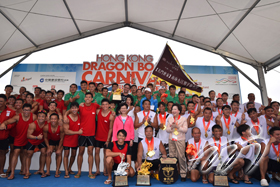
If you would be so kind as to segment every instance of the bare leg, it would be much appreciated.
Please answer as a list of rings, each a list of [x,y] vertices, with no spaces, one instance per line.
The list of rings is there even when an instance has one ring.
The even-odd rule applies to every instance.
[[[269,159],[269,158],[267,155],[266,157],[262,157],[262,158],[259,165],[260,167],[261,179],[267,179],[265,177],[265,173],[266,175]]]
[[[50,170],[51,160],[51,156],[55,147],[53,146],[49,146],[47,152],[46,162],[46,166],[47,172],[46,170],[46,175],[50,175]]]
[[[68,159],[70,150],[64,150],[63,165],[64,163],[65,176],[68,176],[69,174],[68,163]]]
[[[61,176],[59,175],[59,171],[61,166],[62,160],[62,154],[63,148],[60,150],[59,151],[57,146],[56,149],[56,177],[57,177]]]
[[[19,155],[21,150],[19,149],[15,149],[14,152],[12,159],[11,172],[10,176],[7,178],[10,180],[14,178],[15,172],[15,168],[17,164],[18,158]]]
[[[29,178],[29,175],[30,171],[29,171],[31,163],[31,159],[33,155],[34,151],[35,150],[29,150],[27,151],[26,162],[26,170],[24,178],[27,179]]]
[[[89,171],[89,175],[92,175],[93,161],[94,163],[93,158],[93,152],[94,146],[88,146],[88,157]]]
[[[46,162],[46,154],[47,156],[46,151],[47,151],[46,148],[41,148],[40,158],[40,162],[39,165],[40,163],[39,172],[42,172],[40,173],[44,174],[44,169]]]
[[[0,150],[0,174],[4,174],[4,169],[6,154],[6,150]]]
[[[12,144],[10,144],[10,148],[9,161],[9,166],[7,171],[6,172],[6,173],[10,173],[11,171],[11,166],[12,158],[14,151],[14,145]]]
[[[190,177],[192,182],[196,182],[200,177],[200,174],[198,170],[196,169],[192,169],[191,172],[191,177]]]
[[[71,149],[71,154],[69,166],[68,168],[69,172],[72,172],[72,168],[71,170],[73,163],[74,163],[77,152],[77,150],[75,149]]]
[[[107,165],[106,163],[107,168],[108,176],[107,182],[108,181],[112,180],[112,171],[114,163],[113,158],[111,157],[107,157],[106,160]],[[107,184],[106,181],[103,183]]]
[[[94,174],[95,176],[100,174],[100,149],[101,148],[97,147],[95,149],[95,161],[96,169],[96,173]]]
[[[80,146],[79,148],[78,161],[77,163],[78,167],[78,172],[76,176],[81,175],[81,169],[83,161],[83,156],[85,149],[85,147],[84,146]],[[78,178],[80,177],[76,177],[74,178]]]

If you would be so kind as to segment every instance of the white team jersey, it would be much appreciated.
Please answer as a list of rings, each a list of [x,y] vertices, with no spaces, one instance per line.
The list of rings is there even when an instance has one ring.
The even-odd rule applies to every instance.
[[[216,122],[215,121],[216,117],[220,114],[216,111],[217,112],[214,112],[212,110],[212,117],[211,117],[212,121]],[[213,117],[213,120],[212,118]]]
[[[211,138],[212,138],[212,128],[215,124],[214,122],[210,120],[210,124],[208,128],[206,134],[207,132],[207,137],[205,137],[205,131],[204,127],[203,120],[204,117],[198,117],[196,121],[196,123],[195,127],[198,127],[201,131],[201,137],[207,140]],[[209,122],[206,122],[205,120],[205,126],[206,128]]]
[[[243,113],[245,114],[245,117],[246,123],[251,120],[251,119],[248,114],[247,112]]]
[[[271,159],[277,161],[277,156],[274,150],[272,145],[271,144],[270,149],[268,156],[270,160]],[[262,142],[266,144],[264,145],[267,145],[270,139],[267,139]],[[279,150],[278,147],[279,145],[278,144],[274,144],[275,147],[277,151]]]
[[[160,157],[160,153],[159,146],[161,141],[157,138],[154,137],[154,148],[155,154],[154,156],[150,158],[151,157],[147,157],[147,160],[152,160],[159,159]],[[145,140],[146,140],[145,138],[141,141],[143,148],[143,152],[142,159],[145,159],[146,157],[147,151],[148,153],[148,146]]]
[[[257,113],[259,113],[259,109],[261,106],[261,104],[256,102],[254,102],[255,107],[257,111]],[[245,109],[248,110],[247,108],[247,104],[248,102],[244,103],[243,104]]]
[[[228,154],[226,146],[227,147],[228,140],[225,136],[221,136],[221,141],[220,154],[222,161],[225,162],[228,160]],[[217,158],[213,163],[212,166],[213,167],[218,165],[220,161],[219,162],[218,155],[218,150],[212,155]],[[214,139],[212,138],[211,137],[208,141],[209,145],[212,147],[214,147],[215,146]],[[218,148],[219,146],[219,140],[218,140],[215,141]]]
[[[163,130],[159,128],[158,135],[157,133],[157,138],[159,138],[162,142],[164,144],[168,144],[169,137],[169,133],[167,132],[165,131],[167,130]],[[173,117],[173,115],[166,112],[165,111],[166,115],[165,126],[167,126],[167,120],[171,117]],[[157,116],[158,122],[158,127],[161,123],[159,116],[160,115],[162,115],[163,118],[165,116],[159,113]]]
[[[146,126],[145,125],[144,123],[143,125],[138,128],[138,137],[144,139],[145,137],[145,130],[144,130]],[[144,117],[143,111],[141,111],[137,113],[137,116],[139,120],[139,124],[140,123],[143,121]],[[154,120],[156,113],[152,111],[150,111],[149,116],[150,119],[151,117],[151,121],[153,124]],[[148,113],[149,112],[145,112],[145,117]],[[154,130],[154,136],[155,134],[155,128]]]
[[[239,106],[239,111],[240,113],[244,113],[244,106],[245,105],[241,104]]]
[[[244,155],[240,155],[239,158],[245,158],[250,160],[254,160],[255,158],[255,152],[254,154],[255,150],[255,146],[253,143],[250,147],[250,148],[246,155],[242,156]],[[243,148],[247,146],[248,143],[245,139],[244,141],[241,137],[237,139],[236,138],[235,143],[239,143]],[[236,155],[238,156],[239,155],[239,151],[236,151]]]
[[[188,130],[186,134],[185,135],[186,139],[185,137],[185,142],[186,142],[190,139],[192,138],[192,131],[193,127],[189,128],[188,129]],[[186,115],[182,115],[183,118],[184,116],[187,120],[190,114],[184,114]]]
[[[234,139],[233,137],[234,129],[236,129],[235,122],[236,124],[236,118],[231,116],[230,119],[227,119],[225,117],[225,119],[224,121],[224,116],[223,115],[221,119],[223,131],[223,136],[227,137],[227,138],[229,141],[233,141]],[[228,122],[229,124],[229,130],[226,126],[225,121],[226,119],[227,124]],[[230,134],[227,133],[229,132]],[[229,121],[230,120],[230,123]]]
[[[257,133],[256,126],[258,125],[258,122],[255,122],[255,124],[253,124],[251,118],[249,121],[248,120],[246,124],[250,126],[252,134],[255,136],[258,136],[254,138],[257,139],[266,139],[264,138],[268,136],[266,136],[267,134],[267,124],[265,118],[258,117],[260,118],[258,118],[259,122],[259,133]]]
[[[264,134],[264,139],[269,139],[270,137],[269,133],[268,133],[271,128],[267,123],[267,119],[266,119],[265,115],[262,115],[258,118],[263,118],[263,119],[266,123],[267,132],[266,130],[267,133]],[[271,121],[273,123],[274,123],[274,119],[272,118],[268,120]]]
[[[235,117],[236,118],[236,122],[238,122],[240,124],[241,123],[242,113],[238,112],[234,114],[231,114],[231,117]],[[232,138],[234,140],[238,139],[240,136],[237,132],[237,127],[235,127],[233,131]]]
[[[204,153],[204,151],[203,151],[205,146],[207,142],[208,141],[202,138],[199,139],[201,140],[200,147],[198,149],[199,144],[199,142],[194,143],[194,138],[192,138],[187,141],[189,143],[187,144],[191,144],[195,146],[194,147],[198,148],[197,152],[198,156],[198,158],[194,158],[195,160],[199,158],[203,157]]]
[[[215,101],[210,101],[211,103],[216,105],[216,101],[214,100]]]

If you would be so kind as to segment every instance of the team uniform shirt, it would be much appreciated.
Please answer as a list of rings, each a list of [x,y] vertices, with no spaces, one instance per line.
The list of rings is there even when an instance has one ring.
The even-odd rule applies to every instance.
[[[15,116],[16,114],[16,112],[11,109],[7,107],[0,113],[0,124],[9,119]],[[7,125],[6,129],[4,130],[0,130],[0,140],[3,140],[8,138],[11,130],[15,131],[14,128],[15,130],[15,126],[16,124],[15,123]]]
[[[272,145],[271,144],[270,149],[268,156],[270,160],[271,159],[277,161],[277,156],[274,150]],[[267,145],[270,139],[266,139],[262,142],[266,145]],[[278,152],[279,149],[278,144],[274,144],[274,146]]]
[[[96,135],[95,139],[99,141],[106,142],[107,140],[110,127],[110,121],[109,119],[112,112],[111,111],[107,114],[108,115],[104,117],[101,112],[102,112],[102,110],[101,108],[98,114],[98,119],[97,126]]]
[[[30,113],[30,116],[28,120],[26,121],[24,121],[21,112],[19,115],[19,119],[17,124],[16,127],[16,133],[17,131],[14,141],[14,146],[19,146],[17,147],[25,146],[28,142],[27,136],[27,132],[29,125],[29,124],[33,122],[33,115],[34,114]]]
[[[144,130],[146,126],[145,125],[144,123],[143,125],[138,128],[138,137],[144,139],[145,137],[145,130]],[[142,113],[145,111],[141,111],[137,113],[137,116],[139,120],[139,124],[140,123],[142,122],[144,118],[144,114]],[[154,118],[156,114],[155,112],[151,111],[150,112],[148,118],[151,118],[150,122],[151,121],[152,124],[154,122]],[[155,128],[153,131],[153,137],[155,134]],[[145,112],[145,116],[147,117],[148,112]]]
[[[163,130],[159,128],[158,135],[157,133],[157,138],[159,138],[162,142],[164,144],[168,144],[169,133],[167,132],[165,131],[167,130]],[[163,125],[167,126],[167,122],[168,118],[173,117],[173,115],[171,114],[167,114],[169,113],[165,112],[166,118],[164,122],[165,124]],[[164,115],[160,113],[159,113],[157,117],[158,123],[158,127],[161,123],[159,115],[161,115],[163,120],[164,116]]]
[[[251,119],[248,114],[247,112],[243,113],[245,114],[245,117],[246,123],[250,121]]]
[[[216,108],[216,113],[217,111],[218,115],[220,114],[224,114],[223,113],[222,109]]]
[[[219,137],[221,138],[220,155],[221,159],[223,162],[223,163],[228,161],[229,159],[227,149],[227,147],[228,139],[224,136]],[[212,158],[216,160],[213,160],[212,168],[213,167],[214,167],[218,165],[220,161],[218,158],[219,157],[218,150],[214,152],[213,156],[215,156]],[[208,141],[209,145],[212,147],[216,146],[217,145],[218,148],[219,146],[219,142],[220,142],[219,140],[215,140],[215,143],[213,138],[210,138]],[[216,145],[215,144],[216,142]]]
[[[200,144],[199,146],[199,142],[194,143],[196,142],[194,142],[194,138],[192,138],[187,141],[189,146],[191,143],[196,149],[197,147],[197,158],[194,157],[193,159],[195,160],[199,158],[202,158],[204,155],[204,148],[207,142],[208,141],[202,138],[200,138]]]
[[[216,105],[216,101],[214,100],[215,101],[210,101],[211,103]]]
[[[240,113],[244,113],[244,106],[245,105],[241,104],[239,106],[239,111]]]
[[[258,140],[259,138],[266,139],[264,138],[268,136],[266,136],[267,134],[267,124],[265,118],[258,117],[260,118],[258,118],[259,122],[259,134],[256,129],[258,129],[257,126],[258,126],[258,122],[255,122],[255,124],[253,124],[251,118],[249,121],[248,120],[246,124],[250,126],[252,134],[256,136],[258,136]]]
[[[103,95],[102,94],[95,92],[93,96],[93,98],[92,103],[93,103],[97,102],[98,98],[99,98]],[[113,96],[112,94],[111,98]]]
[[[229,141],[230,141],[234,140],[233,136],[234,132],[234,129],[236,129],[235,122],[236,124],[236,118],[231,116],[230,115],[230,120],[229,122],[229,117],[227,120],[226,117],[224,121],[224,116],[224,114],[221,118],[222,125],[223,131],[223,136],[227,137]],[[226,126],[225,122],[226,119],[226,122],[227,123],[229,123],[229,130]],[[231,133],[229,134],[228,135],[228,130]]]
[[[60,126],[58,125],[56,130],[57,131],[53,132],[52,133],[51,124],[50,122],[48,125],[48,140],[57,141],[61,140],[60,139]]]
[[[34,121],[36,128],[32,134],[34,136],[40,136],[38,135],[43,134],[43,129],[44,125],[48,124],[47,123],[46,121],[45,123],[42,127],[42,128],[39,127],[37,119],[36,121]],[[42,140],[36,139],[28,139],[28,142],[32,144],[33,145],[39,145],[44,142],[44,138],[40,139]]]
[[[266,123],[266,131],[267,133],[262,134],[265,136],[262,138],[266,139],[269,139],[270,138],[269,131],[271,128],[267,123],[267,121],[266,116],[264,115],[262,115],[258,118],[262,118]],[[274,123],[274,119],[272,118],[271,119],[267,119],[271,122]]]
[[[205,117],[198,117],[196,121],[196,123],[195,127],[198,127],[201,131],[201,137],[207,140],[212,138],[212,127],[216,124],[211,120],[210,119],[210,124],[208,128],[206,134],[207,132],[207,137],[205,137],[205,130],[203,122],[203,118]],[[206,122],[205,120],[205,126],[206,128],[209,122]]]
[[[240,112],[238,112],[234,114],[231,113],[231,117],[235,117],[236,119],[236,123],[237,121],[240,125],[242,117],[242,113]],[[235,127],[233,131],[232,138],[234,140],[240,137],[240,136],[237,132],[237,128]]]
[[[152,96],[150,100],[149,98],[150,104],[150,110],[152,110],[156,111],[158,107],[158,103],[157,99],[153,99],[153,98]],[[144,100],[148,100],[147,99],[145,96],[144,98],[142,98],[140,102],[140,106],[141,110],[143,110],[143,106],[142,105]]]
[[[212,115],[211,119],[214,123],[216,118],[219,114],[217,111],[213,112],[212,110]]]
[[[64,100],[59,101],[57,100],[54,101],[57,103],[57,107],[60,111],[62,115],[63,114],[63,110],[67,110],[67,107],[65,107],[64,102]]]
[[[254,146],[250,146],[250,148],[247,154],[245,155],[240,155],[239,158],[243,158],[248,159],[252,161],[256,158],[255,155],[255,146],[256,145],[252,144]],[[242,139],[242,137],[241,137],[237,139],[236,138],[235,143],[239,143],[243,148],[247,146],[248,144],[248,142],[247,141]],[[239,155],[239,151],[236,151],[236,156],[238,156]]]
[[[135,98],[135,100],[133,100],[133,105],[138,106],[140,107],[141,100],[145,97],[144,95],[141,96],[141,99],[139,100],[137,99],[137,97]],[[137,102],[138,101],[138,102]],[[137,103],[137,104],[136,103]],[[136,105],[135,104],[136,104]]]
[[[176,93],[174,97],[173,97],[169,94],[167,98],[165,99],[169,102],[172,101],[173,103],[177,103],[179,100],[178,96]]]
[[[43,106],[43,110],[47,111],[48,114],[49,110],[49,103],[47,101],[43,100],[40,104],[40,106]]]
[[[101,106],[95,103],[91,103],[91,105],[89,106],[84,105],[83,107],[81,106],[79,106],[80,116],[80,128],[83,128],[83,132],[82,136],[93,136],[95,135],[96,121],[95,123],[96,115],[96,109],[100,107]]]
[[[68,101],[70,98],[74,98],[79,93],[80,98],[75,100],[77,102],[80,104],[82,102],[84,102],[85,93],[84,95],[83,91],[81,95],[79,91],[76,91],[73,95],[71,92],[66,94],[64,98],[64,101]],[[70,104],[72,103],[69,103],[67,107],[67,110],[71,109],[70,108]],[[81,98],[82,97],[84,98]]]
[[[143,148],[143,150],[142,159],[153,160],[159,159],[160,157],[160,149],[159,151],[160,141],[161,143],[160,139],[153,137],[154,139],[154,147],[155,155],[152,157],[148,157],[146,158],[146,156],[146,155],[148,152],[148,146],[145,140],[147,139],[145,138],[141,141]]]
[[[257,111],[257,113],[259,113],[259,109],[262,105],[260,103],[254,102],[255,107]],[[247,102],[243,104],[245,109],[248,110],[247,107],[247,103],[249,102]]]
[[[120,145],[116,142],[118,141],[114,141],[109,143],[107,148],[105,149],[109,149],[113,152],[122,152],[120,153],[124,154],[125,162],[126,160],[126,156],[128,155],[132,155],[132,151],[130,146],[126,143],[125,144],[125,141],[123,145]],[[121,163],[121,157],[119,156],[115,156],[117,157],[113,157],[114,163],[118,164]]]
[[[185,142],[189,142],[187,141],[192,138],[192,131],[193,127],[188,127],[188,130],[186,134],[185,135],[186,139],[185,137]],[[187,120],[190,114],[186,112],[183,116],[182,114],[182,117],[185,117]]]
[[[222,104],[224,105],[223,106],[227,105],[231,105],[227,102]]]
[[[78,134],[72,135],[66,135],[65,133],[63,141],[63,146],[66,147],[78,147],[78,139],[79,135]],[[79,131],[80,122],[80,118],[78,115],[78,119],[75,121],[72,120],[70,116],[67,116],[67,117],[69,120],[69,130],[74,131]]]

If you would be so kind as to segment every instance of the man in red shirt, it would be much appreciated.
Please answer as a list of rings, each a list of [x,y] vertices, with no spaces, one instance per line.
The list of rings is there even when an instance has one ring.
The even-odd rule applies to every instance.
[[[0,130],[8,128],[9,124],[17,123],[15,127],[16,127],[16,135],[14,141],[14,153],[12,159],[11,171],[11,175],[7,178],[10,180],[14,179],[15,169],[17,164],[19,153],[20,155],[21,150],[23,150],[23,158],[22,162],[23,174],[27,173],[26,172],[26,167],[25,163],[26,159],[26,145],[28,142],[27,135],[27,131],[30,123],[31,123],[37,119],[36,115],[31,113],[31,108],[33,107],[29,104],[24,104],[23,107],[23,112],[18,115],[16,115],[12,118],[5,121],[0,125]]]
[[[54,101],[57,103],[57,107],[60,111],[61,114],[64,115],[67,109],[68,108],[64,106],[64,100],[62,99],[65,93],[63,90],[58,90],[57,93],[57,99]]]
[[[49,91],[47,91],[45,95],[45,100],[42,101],[39,106],[39,110],[47,110],[45,111],[49,112],[49,107],[48,109],[49,103],[53,100],[51,100],[53,96],[53,92]]]
[[[106,167],[106,154],[105,149],[111,141],[113,128],[114,120],[115,119],[114,115],[109,108],[110,104],[108,99],[103,99],[101,102],[101,109],[97,109],[97,118],[98,118],[96,134],[95,139],[96,139],[95,150],[95,156],[96,172],[94,175],[96,176],[100,174],[99,166],[100,162],[100,149],[103,148],[104,150],[104,170],[103,172],[105,176],[107,176]]]
[[[9,140],[9,135],[10,129],[16,124],[12,124],[8,126],[6,127],[8,128],[1,130],[0,128],[0,173],[1,177],[6,177],[6,175],[4,172],[4,168],[6,157],[6,151],[8,150]],[[7,98],[4,94],[0,94],[0,124],[5,121],[15,116],[15,111],[12,110],[7,107],[6,106]]]
[[[95,143],[95,138],[96,120],[95,122],[96,116],[96,110],[101,106],[96,103],[92,103],[93,97],[92,93],[86,93],[85,96],[85,103],[79,106],[80,115],[81,119],[81,123],[80,128],[82,128],[84,133],[79,136],[79,144],[78,165],[78,172],[75,176],[75,178],[79,178],[81,175],[81,170],[83,159],[83,155],[85,150],[85,146],[87,146],[88,150],[89,173],[88,177],[92,179],[96,178],[95,177],[92,173],[93,161],[93,151]]]
[[[34,100],[37,102],[41,101],[40,92],[41,94],[41,88],[39,87],[35,87],[34,92],[35,95]]]
[[[33,157],[34,150],[37,145],[40,150],[41,154],[40,159],[40,167],[39,172],[43,174],[44,174],[44,170],[43,169],[45,164],[46,152],[46,146],[44,142],[43,133],[43,127],[47,124],[46,119],[47,114],[46,111],[42,110],[39,110],[38,113],[38,119],[29,125],[27,133],[28,142],[26,146],[27,151],[26,166],[26,170],[27,172],[25,174],[24,179],[28,179],[30,175],[29,168],[30,170],[31,161],[32,155]]]
[[[56,157],[56,171],[55,176],[56,178],[60,177],[59,173],[60,165],[61,167],[62,158],[63,144],[64,132],[62,127],[60,127],[59,122],[59,115],[55,113],[54,113],[50,115],[50,123],[47,124],[49,125],[45,125],[43,129],[44,140],[47,147],[46,167],[47,169],[46,173],[41,176],[43,178],[50,175],[51,156],[55,149]]]

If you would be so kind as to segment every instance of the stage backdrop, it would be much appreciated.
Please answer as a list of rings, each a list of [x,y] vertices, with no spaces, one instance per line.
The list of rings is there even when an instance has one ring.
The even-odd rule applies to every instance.
[[[11,79],[11,83],[14,87],[14,92],[18,93],[20,87],[25,86],[29,91],[34,92],[34,87],[38,86],[48,90],[52,88],[61,89],[68,93],[70,84],[75,83],[79,86],[81,80],[85,78],[88,82],[93,81],[97,83],[103,81],[110,91],[111,87],[110,85],[112,80],[122,85],[127,82],[132,83],[132,78],[136,77],[136,83],[139,88],[146,85],[147,83],[154,82],[154,80],[149,78],[153,68],[153,63],[147,62],[118,63],[100,62],[85,62],[82,64],[21,64],[14,68]],[[231,101],[232,95],[237,93],[240,94],[240,90],[238,72],[233,67],[215,66],[196,66],[182,65],[185,70],[199,86],[203,87],[202,95],[207,96],[210,90],[215,90],[218,98],[225,90],[229,95],[229,101]],[[157,90],[159,86],[159,81],[157,84]]]

